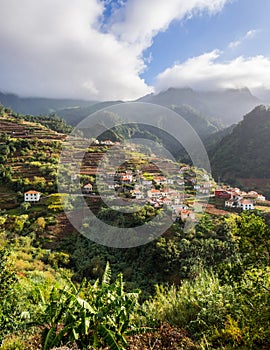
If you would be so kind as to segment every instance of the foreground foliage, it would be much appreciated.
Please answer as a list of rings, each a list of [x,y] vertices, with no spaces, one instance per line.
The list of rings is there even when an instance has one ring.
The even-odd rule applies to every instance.
[[[61,344],[65,344],[74,342],[82,349],[91,347],[96,348],[105,345],[109,346],[113,350],[121,350],[126,348],[127,344],[125,334],[129,333],[134,326],[132,323],[131,316],[137,305],[139,292],[128,293],[124,292],[124,287],[121,274],[119,275],[115,282],[110,285],[110,269],[107,263],[101,284],[98,281],[93,285],[84,280],[78,289],[70,280],[64,289],[53,288],[51,292],[48,304],[43,304],[45,306],[41,324],[47,324],[44,329],[43,333],[42,342],[43,350],[48,350]]]
[[[144,247],[122,251],[104,248],[78,238],[74,245],[75,251],[69,256],[69,250],[49,251],[37,246],[37,239],[33,232],[41,232],[41,228],[37,226],[37,217],[21,215],[15,219],[4,212],[1,223],[4,232],[0,237],[0,245],[9,247],[0,250],[0,336],[2,343],[1,350],[32,350],[65,347],[76,349],[215,349],[270,349],[270,241],[269,218],[255,213],[245,213],[213,220],[205,216],[194,231],[184,234],[176,224],[169,234]],[[139,285],[143,292],[129,292]],[[155,282],[157,287],[150,297],[151,288]],[[24,226],[18,229],[17,221],[21,223],[25,219]],[[128,282],[124,287],[121,271]],[[112,273],[106,260],[112,264]],[[88,279],[80,279],[80,274]],[[94,276],[101,282],[95,281]]]

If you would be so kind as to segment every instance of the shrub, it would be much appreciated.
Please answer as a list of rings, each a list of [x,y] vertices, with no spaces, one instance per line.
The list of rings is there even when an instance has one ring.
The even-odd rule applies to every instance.
[[[199,339],[206,338],[209,344],[218,345],[222,345],[229,344],[237,347],[241,345],[243,348],[258,349],[269,347],[270,331],[270,284],[269,275],[262,274],[259,278],[257,271],[257,278],[251,279],[247,276],[243,277],[242,284],[221,284],[217,277],[210,273],[205,272],[194,281],[185,281],[178,289],[174,287],[169,288],[157,287],[157,291],[155,297],[151,300],[145,303],[144,307],[146,315],[144,322],[151,326],[166,322],[172,325],[188,330],[195,338]]]
[[[0,249],[0,345],[6,335],[9,334],[16,329],[19,328],[20,322],[20,315],[18,307],[18,300],[17,279],[15,273],[11,271],[9,264],[9,254],[7,248]]]

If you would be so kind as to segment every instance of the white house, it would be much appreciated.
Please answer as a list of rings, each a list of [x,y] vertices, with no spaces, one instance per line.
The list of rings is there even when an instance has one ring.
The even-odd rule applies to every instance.
[[[149,189],[152,185],[152,180],[148,180],[144,179],[142,181],[142,185],[145,187],[149,187]]]
[[[122,175],[120,179],[121,183],[131,183],[133,180],[133,175],[131,174],[124,174],[126,175]]]
[[[170,185],[173,185],[174,183],[174,179],[167,179],[167,183]]]
[[[159,198],[161,196],[161,192],[158,190],[152,189],[148,191],[147,190],[147,194],[148,198],[153,199]]]
[[[162,176],[156,176],[155,175],[154,180],[158,185],[162,185],[167,184],[167,180],[166,177]]]
[[[162,197],[168,198],[170,196],[171,192],[171,190],[169,189],[164,189],[160,191],[162,192],[161,193]]]
[[[231,199],[226,201],[225,202],[225,207],[234,208],[239,208],[243,210],[252,210],[254,209],[254,205],[252,200],[244,199]]]
[[[86,193],[91,193],[93,189],[93,187],[91,183],[89,183],[83,186],[83,192]]]
[[[40,199],[40,192],[33,190],[31,190],[24,193],[24,201],[27,202],[38,202]]]
[[[190,210],[186,210],[182,209],[180,213],[181,220],[184,222],[184,221],[188,220],[195,221],[195,214],[194,212]]]
[[[257,199],[259,201],[265,201],[266,199],[266,197],[260,194],[258,194]]]
[[[115,143],[110,140],[103,140],[105,141],[101,141],[100,144],[105,145],[115,145],[113,144]]]
[[[160,202],[163,204],[170,205],[172,205],[172,200],[168,198],[164,197],[161,199],[160,198]]]
[[[243,210],[253,210],[254,208],[253,201],[251,200],[243,199],[239,201],[239,207]]]
[[[144,199],[144,195],[143,192],[139,191],[141,190],[135,189],[131,191],[130,190],[131,195],[137,199]]]
[[[236,200],[230,199],[226,201],[225,202],[225,207],[227,207],[231,208],[236,207],[237,203],[237,202],[234,201]]]

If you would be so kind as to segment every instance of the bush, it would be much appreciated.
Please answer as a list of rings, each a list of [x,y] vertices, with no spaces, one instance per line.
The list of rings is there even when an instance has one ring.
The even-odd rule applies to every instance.
[[[0,345],[6,335],[9,334],[16,329],[19,328],[21,322],[19,309],[18,306],[18,299],[17,279],[15,273],[11,271],[8,258],[9,254],[8,249],[4,248],[0,250]]]
[[[270,332],[270,315],[269,274],[267,277],[263,276],[264,280],[261,285],[258,283],[259,279],[250,280],[247,275],[243,280],[241,287],[237,284],[230,285],[226,284],[222,285],[217,277],[211,273],[204,272],[194,281],[185,281],[178,289],[174,287],[169,288],[157,287],[156,296],[144,304],[146,316],[145,322],[152,327],[167,322],[171,325],[186,329],[198,340],[207,339],[208,343],[217,346],[229,344],[234,347],[242,346],[246,349],[260,349],[269,346]]]

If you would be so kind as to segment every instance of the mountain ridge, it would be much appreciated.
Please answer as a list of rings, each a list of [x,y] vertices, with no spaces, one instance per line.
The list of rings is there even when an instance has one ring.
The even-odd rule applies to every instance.
[[[261,105],[256,107],[250,112],[243,117],[242,121],[237,124],[233,129],[230,134],[226,135],[215,147],[210,153],[210,157],[213,175],[216,179],[219,177],[223,180],[241,187],[248,187],[247,179],[253,179],[257,190],[261,190],[269,196],[270,192],[270,156],[269,152],[270,146],[270,106]]]
[[[196,91],[188,87],[182,88],[175,88],[171,87],[156,94],[152,93],[141,97],[131,102],[138,102],[155,103],[170,108],[173,106],[189,106],[198,111],[211,122],[219,120],[226,126],[227,126],[239,121],[241,117],[247,113],[257,105],[263,103],[260,99],[253,95],[248,88],[210,91]],[[76,108],[80,109],[80,114],[84,115],[84,108],[91,110],[90,107],[96,105],[96,107],[104,108],[104,106],[121,102],[123,101],[90,101],[75,99],[56,99],[32,97],[20,97],[14,94],[0,92],[0,101],[3,105],[11,107],[15,112],[23,114],[30,114],[35,115],[52,113],[58,113],[65,118],[64,111],[73,108],[76,116]],[[94,111],[98,110],[94,107]],[[65,113],[70,113],[70,110]]]

